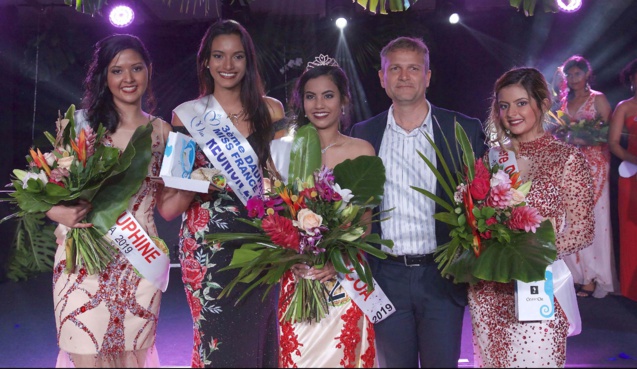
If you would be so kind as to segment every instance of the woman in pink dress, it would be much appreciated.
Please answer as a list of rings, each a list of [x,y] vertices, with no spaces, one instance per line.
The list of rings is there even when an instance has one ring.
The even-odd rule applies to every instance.
[[[78,267],[71,273],[66,273],[65,234],[72,227],[86,227],[88,223],[81,223],[91,209],[91,205],[84,201],[74,206],[57,205],[47,212],[48,218],[59,223],[55,233],[58,239],[53,275],[53,294],[58,344],[60,349],[56,367],[160,367],[155,342],[162,291],[139,273],[121,252],[101,273],[89,275],[84,267]],[[108,130],[105,139],[108,144],[123,150],[136,129],[152,121],[152,155],[148,170],[149,176],[158,176],[168,133],[172,130],[169,124],[142,110],[142,100],[150,86],[150,57],[145,47],[137,37],[129,35],[114,35],[97,42],[85,84],[86,89],[83,101],[87,109],[77,111],[75,117],[78,128],[88,124],[95,129],[100,122]],[[157,184],[146,178],[137,192],[129,201],[128,209],[149,236],[158,237],[154,219],[154,208],[161,191]]]
[[[591,246],[565,258],[566,263],[571,271],[579,297],[587,297],[592,296],[603,299],[607,294],[615,291],[616,281],[612,242],[612,229],[610,213],[609,182],[610,154],[607,144],[591,146],[578,146],[586,157],[592,174],[595,190],[595,237]],[[562,90],[561,110],[573,120],[588,119],[600,119],[605,122],[609,122],[611,107],[605,95],[590,88],[589,83],[592,73],[591,67],[585,58],[575,55],[566,60],[562,67],[566,84]]]
[[[487,126],[487,137],[492,137],[491,145],[507,148],[515,153],[522,182],[533,181],[526,201],[554,224],[558,264],[566,256],[574,253],[589,245],[593,238],[594,220],[592,211],[593,205],[593,185],[584,155],[574,147],[556,139],[544,131],[542,123],[550,106],[550,94],[548,86],[542,74],[534,68],[516,68],[507,72],[495,82],[494,97]],[[515,312],[514,283],[503,283],[483,281],[469,287],[468,299],[472,320],[475,367],[564,367],[566,356],[566,337],[574,330],[568,326],[578,324],[577,301],[572,283],[564,283],[565,293],[555,290],[555,320],[523,322],[517,320]],[[568,277],[568,269],[563,265],[562,269]]]
[[[633,300],[637,301],[637,210],[637,178],[634,174],[628,177],[620,177],[618,187],[619,238],[620,242],[620,286],[622,295]],[[637,58],[626,66],[621,74],[622,81],[630,87],[633,97],[618,103],[612,117],[608,141],[612,153],[625,162],[625,166],[637,165]],[[622,134],[625,129],[628,133],[628,147],[624,148],[620,143]]]

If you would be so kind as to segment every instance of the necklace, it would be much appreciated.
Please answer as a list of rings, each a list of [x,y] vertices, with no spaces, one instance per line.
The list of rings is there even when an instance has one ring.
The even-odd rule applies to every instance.
[[[237,113],[233,114],[228,114],[227,112],[227,116],[235,126],[239,123],[238,122],[239,118],[243,116],[244,112],[243,108],[242,110]]]
[[[340,132],[336,140],[332,143],[328,145],[324,148],[321,149],[321,153],[323,154],[330,148],[336,145],[339,143],[339,139],[341,135]]]
[[[335,145],[336,145],[337,142],[334,142],[330,144],[324,148],[321,149],[321,153],[323,154],[330,148]]]

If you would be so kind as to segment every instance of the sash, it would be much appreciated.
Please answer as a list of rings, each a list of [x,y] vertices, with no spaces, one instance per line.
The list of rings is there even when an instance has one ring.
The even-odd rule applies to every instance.
[[[121,252],[142,276],[158,288],[165,292],[168,284],[169,276],[170,260],[167,254],[162,251],[152,240],[128,210],[126,210],[117,220],[107,233],[108,238],[113,246],[118,248]]]
[[[553,275],[554,296],[560,303],[569,323],[568,337],[581,333],[581,328],[582,324],[574,286],[574,282],[570,271],[563,260],[556,260],[551,264]],[[513,172],[519,171],[516,158],[514,152],[498,147],[494,147],[489,150],[489,160],[492,166],[497,164],[503,166],[506,173],[510,174]]]
[[[378,284],[373,279],[373,289],[371,293],[367,291],[368,285],[362,281],[357,274],[353,266],[347,264],[348,268],[352,272],[348,274],[338,273],[336,277],[338,281],[345,290],[349,296],[367,317],[372,323],[376,324],[395,312],[395,308]]]
[[[199,99],[186,102],[178,106],[174,111],[197,143],[213,166],[221,172],[229,185],[245,206],[251,197],[263,195],[263,178],[257,155],[247,140],[236,128],[212,94]]]

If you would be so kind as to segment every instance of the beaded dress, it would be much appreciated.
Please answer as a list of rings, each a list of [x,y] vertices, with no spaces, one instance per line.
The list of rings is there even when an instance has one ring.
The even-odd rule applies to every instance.
[[[480,282],[469,287],[469,306],[472,319],[475,367],[563,367],[566,359],[566,340],[569,328],[569,323],[559,301],[555,298],[555,319],[535,322],[519,322],[515,316],[514,283]],[[532,179],[532,185],[527,198],[529,205],[536,207],[542,216],[551,219],[556,233],[558,260],[591,244],[594,230],[592,180],[583,154],[574,147],[557,140],[546,134],[530,142],[520,143],[517,158],[523,183]]]
[[[593,297],[604,298],[609,292],[614,292],[617,279],[614,264],[610,210],[609,184],[610,152],[607,144],[594,146],[580,146],[579,148],[584,154],[589,164],[594,185],[595,203],[594,209],[595,221],[595,237],[590,247],[565,257],[565,261],[571,272],[575,283],[585,285],[595,281],[596,285]],[[583,105],[575,112],[569,112],[566,98],[562,102],[562,110],[573,119],[595,119],[597,115],[594,103],[597,92],[593,90]]]
[[[71,274],[65,273],[66,257],[64,243],[67,227],[59,225],[56,232],[58,246],[55,257],[53,273],[53,295],[58,344],[60,348],[56,367],[159,367],[159,360],[155,346],[156,332],[162,292],[149,281],[139,276],[132,265],[121,253],[99,274],[88,275],[83,267]],[[134,196],[130,199],[128,209],[150,237],[158,237],[154,219],[157,184],[150,181],[147,176]],[[148,173],[153,176],[159,175],[165,144],[162,129],[167,123],[157,120],[152,123],[154,128],[152,135],[152,155]],[[106,142],[111,141],[107,134]]]

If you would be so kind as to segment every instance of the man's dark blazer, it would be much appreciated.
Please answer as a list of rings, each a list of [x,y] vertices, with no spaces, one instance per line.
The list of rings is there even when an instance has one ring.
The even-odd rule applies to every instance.
[[[462,163],[461,151],[455,139],[454,119],[458,121],[465,130],[473,148],[476,158],[481,158],[486,151],[485,136],[480,120],[466,116],[458,112],[444,109],[431,105],[434,140],[441,152],[452,174],[459,170]],[[378,115],[365,121],[355,124],[350,131],[350,136],[360,138],[369,142],[378,154],[387,123],[388,111],[384,111]],[[450,230],[446,224],[437,221],[435,227],[437,244],[442,245],[450,241],[449,234]],[[436,195],[449,202],[451,201],[442,188],[439,182],[436,187]],[[372,225],[372,231],[382,236],[379,222],[375,221]],[[440,160],[436,157],[438,170],[444,175],[444,171]],[[420,166],[425,170],[426,166],[424,160],[411,165]],[[436,204],[436,213],[444,210],[440,205]],[[452,152],[447,147],[444,137],[446,137]],[[391,216],[391,213],[384,213],[384,217]],[[379,213],[377,208],[373,213]],[[423,134],[422,140],[426,139]],[[456,168],[452,167],[455,162]],[[452,162],[452,153],[454,158]],[[378,215],[375,220],[379,219]]]

